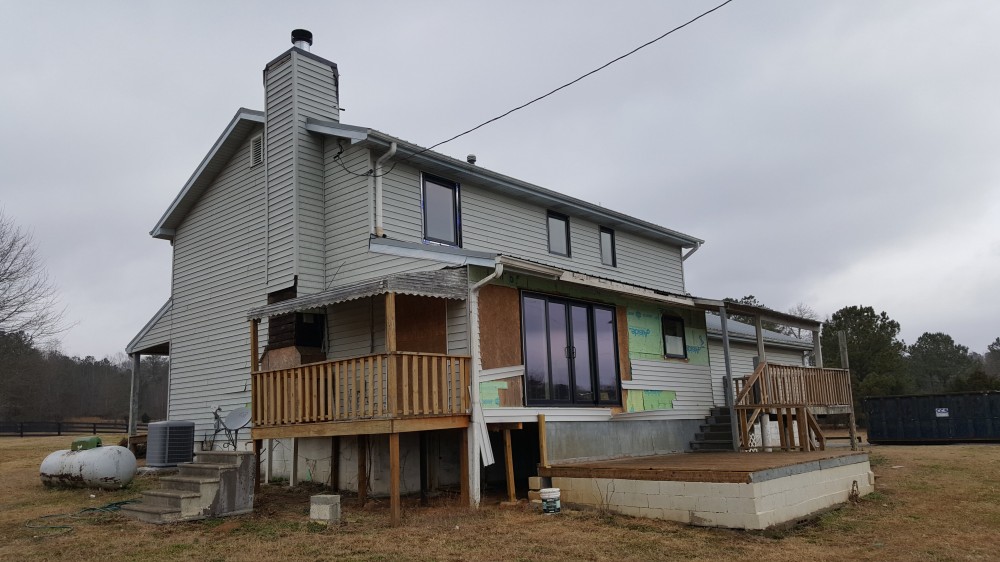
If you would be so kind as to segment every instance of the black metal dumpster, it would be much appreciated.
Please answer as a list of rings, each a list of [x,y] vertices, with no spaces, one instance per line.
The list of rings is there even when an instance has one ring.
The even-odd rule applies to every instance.
[[[1000,392],[973,392],[941,394],[897,396],[866,398],[863,403],[868,422],[868,442],[878,444],[925,444],[988,441],[1000,441]]]

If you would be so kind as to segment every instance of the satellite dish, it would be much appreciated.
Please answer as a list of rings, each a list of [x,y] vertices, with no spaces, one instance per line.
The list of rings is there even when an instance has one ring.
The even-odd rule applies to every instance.
[[[251,412],[249,408],[243,407],[230,411],[225,418],[223,423],[226,428],[230,430],[237,430],[246,426],[251,421]]]

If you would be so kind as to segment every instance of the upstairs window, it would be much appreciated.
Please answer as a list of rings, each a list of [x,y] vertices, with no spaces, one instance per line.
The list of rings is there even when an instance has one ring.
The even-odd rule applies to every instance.
[[[602,264],[616,268],[615,234],[612,229],[604,227],[600,227],[600,246],[601,260]]]
[[[661,320],[664,345],[664,357],[687,359],[684,325],[683,319],[677,317],[663,316]]]
[[[549,211],[547,215],[548,243],[548,249],[550,253],[570,257],[570,241],[569,218],[553,211]]]
[[[422,199],[423,209],[423,233],[424,240],[454,246],[460,246],[460,221],[459,184],[429,175],[423,175]]]

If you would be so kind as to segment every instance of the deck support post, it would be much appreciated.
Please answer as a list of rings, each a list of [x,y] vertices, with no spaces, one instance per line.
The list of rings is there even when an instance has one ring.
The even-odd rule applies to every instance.
[[[271,482],[273,475],[273,463],[274,443],[274,439],[267,439],[267,444],[266,448],[267,452],[267,460],[265,465],[264,480],[263,479],[264,484],[268,484]]]
[[[815,367],[820,368],[824,368],[821,344],[821,328],[812,331],[813,348],[815,363]]]
[[[136,383],[140,373],[141,361],[141,353],[135,353],[131,355],[132,363],[128,425],[127,429],[129,438],[137,435],[137,416],[138,404],[137,385]]]
[[[764,343],[762,321],[761,314],[756,314],[754,319],[758,357],[758,363],[762,364],[766,363],[766,351]],[[770,438],[769,434],[770,420],[770,414],[768,410],[763,410],[758,418],[760,422],[761,432],[761,442],[762,448],[766,451],[770,451]],[[767,382],[767,378],[765,376],[762,380],[762,386],[766,386]],[[762,393],[762,396],[766,395]]]
[[[365,505],[367,498],[367,458],[368,440],[366,435],[357,435],[357,442],[358,478],[357,476],[358,488],[358,496],[359,506],[362,507]]]
[[[389,438],[390,476],[390,517],[392,526],[398,526],[401,522],[400,478],[400,456],[399,433],[390,433]]]
[[[299,455],[298,446],[298,438],[292,436],[292,456],[291,469],[289,477],[289,487],[296,486],[298,483],[298,459]]]
[[[260,319],[252,319],[250,322],[250,333],[251,373],[259,372],[258,337],[258,331]]]
[[[418,436],[419,440],[419,461],[420,495],[420,505],[427,505],[428,499],[428,450],[427,435],[425,431],[420,431]]]
[[[728,333],[728,320],[725,306],[720,306],[719,310],[723,345],[723,352],[725,369],[724,390],[725,402],[730,414],[731,437],[734,451],[739,451],[741,447],[740,433],[737,424],[737,412],[735,408],[735,398],[732,371],[730,343]]]
[[[516,503],[517,499],[515,490],[513,466],[513,460],[511,440],[511,430],[506,428],[503,431],[505,451],[505,463],[506,483],[508,499],[509,503]]]
[[[463,506],[471,506],[473,501],[470,490],[471,474],[470,476],[469,441],[469,431],[461,428],[458,432],[460,436],[459,450],[460,466],[460,504]]]
[[[256,439],[253,442],[253,449],[255,461],[254,482],[254,489],[255,495],[260,493],[261,489],[261,460],[262,440]]]
[[[547,454],[547,442],[546,435],[545,414],[538,414],[539,447],[540,449],[540,463],[541,467],[546,468],[550,467]]]
[[[340,465],[340,436],[333,436],[331,439],[331,448],[330,481],[330,485],[334,492],[340,492],[340,487],[339,471]]]

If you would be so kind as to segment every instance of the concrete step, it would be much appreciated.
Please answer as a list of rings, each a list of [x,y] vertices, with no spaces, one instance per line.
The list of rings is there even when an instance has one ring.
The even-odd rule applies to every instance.
[[[723,416],[710,416],[706,418],[706,424],[713,425],[730,425],[732,422],[731,417],[727,415]]]
[[[168,489],[186,491],[199,493],[207,497],[215,494],[214,491],[218,489],[220,482],[218,475],[210,477],[203,477],[181,476],[168,476],[160,478],[161,489]]]
[[[142,503],[122,505],[120,512],[124,515],[147,523],[160,524],[168,523],[182,520],[181,510],[177,508],[157,506],[152,506]]]
[[[240,453],[233,451],[201,451],[195,453],[194,461],[198,463],[208,463],[234,465],[239,465]]]
[[[227,464],[200,462],[192,462],[178,465],[179,471],[179,476],[203,478],[211,478],[209,477],[219,478],[222,471],[236,470],[235,465]]]
[[[710,410],[710,416],[730,416],[730,411],[728,407],[712,407]]]
[[[197,508],[201,500],[201,493],[195,492],[167,489],[161,489],[159,490],[150,490],[143,492],[143,497],[142,504],[154,507],[167,507],[180,509],[183,514],[187,515]]]

